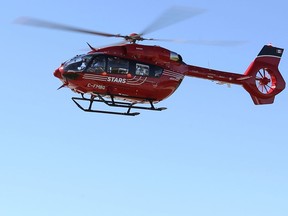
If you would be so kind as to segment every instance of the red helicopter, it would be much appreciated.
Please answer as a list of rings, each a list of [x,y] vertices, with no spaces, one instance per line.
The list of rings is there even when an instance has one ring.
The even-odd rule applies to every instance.
[[[285,88],[285,82],[278,68],[279,63],[284,49],[275,47],[271,45],[265,45],[254,60],[243,74],[227,72],[190,65],[185,63],[179,54],[159,46],[141,45],[136,43],[137,41],[152,40],[158,40],[160,39],[146,38],[143,35],[151,32],[187,18],[202,13],[198,9],[175,20],[167,22],[167,17],[171,17],[171,11],[175,13],[175,9],[165,13],[160,18],[140,34],[135,33],[128,35],[112,34],[87,30],[31,18],[21,19],[21,24],[25,24],[43,27],[110,37],[124,38],[124,43],[119,44],[102,48],[95,48],[88,44],[91,49],[87,54],[79,55],[61,64],[61,66],[55,70],[54,75],[62,81],[63,85],[59,89],[65,86],[82,96],[71,98],[82,111],[110,114],[116,114],[132,116],[140,114],[139,112],[132,112],[131,109],[144,110],[161,111],[167,109],[163,107],[157,109],[154,104],[160,102],[174,93],[181,83],[185,76],[201,78],[224,83],[242,85],[245,90],[251,95],[253,101],[256,105],[273,103],[275,96]],[[103,103],[111,107],[124,108],[125,112],[95,109],[93,103]]]

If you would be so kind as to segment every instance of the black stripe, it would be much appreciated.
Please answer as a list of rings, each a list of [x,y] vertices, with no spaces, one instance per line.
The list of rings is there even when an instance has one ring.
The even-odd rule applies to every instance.
[[[284,49],[271,46],[267,45],[265,45],[262,49],[258,55],[258,56],[262,56],[267,55],[281,57],[283,53]]]

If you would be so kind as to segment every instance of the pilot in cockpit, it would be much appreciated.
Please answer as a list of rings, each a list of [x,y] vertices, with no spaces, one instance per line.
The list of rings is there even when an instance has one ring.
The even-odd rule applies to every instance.
[[[105,71],[105,59],[101,56],[96,56],[92,61],[90,65],[87,69],[87,72],[91,72],[100,73]]]

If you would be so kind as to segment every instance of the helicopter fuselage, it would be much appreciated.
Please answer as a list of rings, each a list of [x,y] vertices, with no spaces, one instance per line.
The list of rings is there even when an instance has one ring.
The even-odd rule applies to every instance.
[[[150,46],[135,44],[122,44],[124,45],[114,46],[98,49],[92,48],[92,51],[83,55],[79,55],[64,63],[57,69],[53,74],[63,82],[62,87],[66,86],[75,92],[82,94],[82,98],[74,98],[74,102],[85,111],[91,111],[92,103],[96,101],[103,102],[107,105],[128,108],[128,115],[131,108],[135,108],[134,104],[139,103],[150,103],[150,110],[164,110],[154,108],[153,104],[163,100],[173,94],[181,83],[185,76],[201,78],[215,81],[219,84],[233,84],[242,85],[250,94],[255,104],[270,104],[274,102],[275,95],[281,92],[285,87],[285,82],[278,68],[279,63],[283,52],[282,48],[274,47],[270,45],[265,45],[254,60],[243,74],[234,73],[216,70],[185,64],[180,55],[167,49],[157,46]],[[88,109],[83,109],[75,99],[89,101],[90,105]],[[115,103],[114,99],[129,101],[130,103],[123,102]],[[83,94],[90,94],[92,98],[86,99]],[[105,101],[104,97],[110,98],[110,101]],[[142,107],[139,109],[147,109]]]

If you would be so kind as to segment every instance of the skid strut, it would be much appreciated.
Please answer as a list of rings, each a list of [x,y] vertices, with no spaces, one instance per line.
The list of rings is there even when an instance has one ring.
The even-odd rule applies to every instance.
[[[99,94],[91,95],[91,97],[89,98],[84,97],[84,94],[81,94],[82,97],[72,97],[72,99],[77,106],[82,110],[86,112],[90,112],[108,114],[122,115],[131,116],[135,116],[141,114],[138,112],[131,112],[131,109],[148,110],[157,111],[161,111],[166,109],[165,107],[157,108],[154,107],[153,100],[145,99],[142,101],[149,102],[150,106],[150,107],[141,106],[139,105],[135,105],[138,103],[128,102],[116,101],[113,95],[106,95],[109,96],[109,99],[105,99],[104,97]],[[93,106],[94,102],[103,103],[111,107],[127,108],[126,109],[128,110],[126,112],[122,112],[110,111],[94,109]],[[88,108],[84,108],[80,103],[80,101],[84,101],[89,102],[89,104]]]

